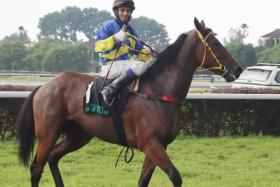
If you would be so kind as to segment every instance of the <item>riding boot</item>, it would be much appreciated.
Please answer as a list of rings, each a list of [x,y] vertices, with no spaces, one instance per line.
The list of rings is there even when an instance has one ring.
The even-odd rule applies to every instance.
[[[102,98],[103,96],[104,101],[107,106],[110,106],[112,102],[112,100],[117,92],[118,92],[120,88],[127,84],[134,79],[130,78],[127,74],[126,72],[118,77],[109,85],[104,88],[101,92]]]

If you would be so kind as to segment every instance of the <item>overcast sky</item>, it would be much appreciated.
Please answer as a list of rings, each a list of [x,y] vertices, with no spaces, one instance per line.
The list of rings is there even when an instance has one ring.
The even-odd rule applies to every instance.
[[[204,19],[206,25],[216,32],[220,39],[228,37],[230,28],[238,28],[241,24],[246,23],[249,27],[249,36],[246,41],[250,43],[257,44],[258,39],[263,35],[268,33],[280,27],[280,0],[199,0],[201,1],[193,0],[135,0],[136,9],[133,14],[133,17],[146,16],[153,19],[165,25],[170,38],[173,40],[182,32],[194,29],[193,20],[196,16],[199,20]],[[112,13],[111,9],[113,0],[31,0],[8,0],[2,2],[0,8],[0,39],[17,31],[18,26],[23,26],[28,32],[28,34],[34,41],[39,31],[37,27],[39,19],[45,15],[52,12],[61,10],[68,6],[77,6],[81,8],[89,7],[93,7],[99,10],[106,10]]]

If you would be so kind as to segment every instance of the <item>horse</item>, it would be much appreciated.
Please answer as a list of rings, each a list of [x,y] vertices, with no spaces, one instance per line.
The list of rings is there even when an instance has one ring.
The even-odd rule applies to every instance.
[[[162,51],[155,62],[140,79],[139,93],[143,93],[158,96],[165,99],[150,100],[135,94],[130,96],[121,113],[127,145],[131,148],[138,149],[145,155],[143,166],[138,183],[139,187],[147,187],[156,167],[160,168],[169,178],[174,187],[182,187],[181,175],[170,159],[166,151],[167,147],[177,136],[179,127],[178,118],[182,104],[187,94],[196,69],[200,67],[213,72],[223,77],[228,81],[232,81],[239,77],[243,69],[218,40],[212,30],[204,25],[204,20],[200,22],[194,17],[195,29],[180,35],[175,42]],[[31,179],[31,187],[38,187],[44,166],[48,162],[56,187],[63,187],[64,185],[58,165],[59,160],[67,154],[77,150],[86,144],[94,137],[113,144],[122,145],[118,140],[111,117],[103,117],[98,115],[86,114],[83,109],[83,100],[87,87],[97,77],[70,71],[61,73],[42,86],[34,90],[26,99],[21,108],[16,121],[17,135],[19,142],[18,155],[22,163],[26,166],[30,165]],[[32,162],[33,151],[36,137],[37,141],[37,149]]]

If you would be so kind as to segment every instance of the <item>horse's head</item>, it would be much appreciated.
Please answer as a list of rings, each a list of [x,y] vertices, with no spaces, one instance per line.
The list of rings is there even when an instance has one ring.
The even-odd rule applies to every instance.
[[[243,69],[240,66],[236,61],[225,48],[218,40],[212,30],[206,27],[203,21],[199,22],[195,17],[194,22],[196,28],[193,34],[196,36],[196,58],[198,63],[196,67],[201,67],[224,77],[227,82],[231,82],[238,78]]]

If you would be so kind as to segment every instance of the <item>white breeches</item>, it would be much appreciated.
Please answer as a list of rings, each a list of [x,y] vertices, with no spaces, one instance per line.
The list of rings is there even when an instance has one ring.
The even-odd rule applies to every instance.
[[[109,73],[107,79],[114,79],[121,75],[121,74],[126,73],[127,70],[131,69],[134,73],[136,76],[140,76],[145,73],[146,70],[153,64],[155,60],[153,59],[152,61],[152,59],[146,62],[140,61],[136,59],[133,58],[129,60],[125,60],[117,61],[113,62],[113,64]],[[109,68],[110,68],[111,64],[107,64],[109,65],[102,65],[101,70],[101,76],[103,76],[105,77],[107,73]]]

